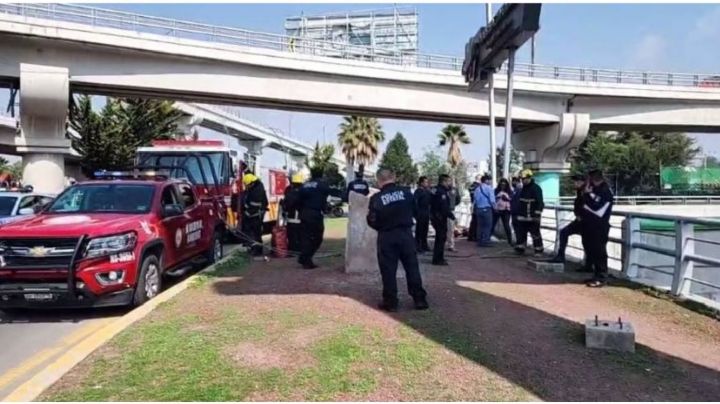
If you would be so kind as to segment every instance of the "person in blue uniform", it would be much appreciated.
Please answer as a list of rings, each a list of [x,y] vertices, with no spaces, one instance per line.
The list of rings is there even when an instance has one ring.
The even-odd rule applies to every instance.
[[[444,250],[447,237],[448,227],[448,219],[455,220],[455,217],[450,207],[450,202],[449,189],[451,181],[449,175],[441,174],[431,200],[431,222],[435,232],[435,239],[433,251],[433,256],[432,265],[447,266],[448,264],[444,257]]]
[[[586,213],[583,218],[586,222],[586,260],[594,272],[594,277],[587,282],[588,287],[601,287],[605,285],[607,279],[608,267],[607,243],[609,239],[610,223],[609,223],[613,205],[614,197],[600,170],[594,170],[589,172],[589,183],[585,191],[583,208]]]
[[[414,211],[415,221],[415,235],[417,252],[422,253],[430,251],[427,238],[428,236],[430,217],[430,202],[432,195],[429,188],[430,186],[428,178],[425,176],[421,176],[418,181],[418,186],[414,193],[414,199],[415,207]]]
[[[316,168],[311,168],[311,179],[303,184],[300,188],[298,198],[298,204],[300,211],[300,217],[302,233],[301,253],[298,262],[305,269],[313,269],[317,268],[313,261],[313,257],[322,244],[324,233],[324,221],[323,210],[327,203],[328,195],[338,196],[343,192],[340,190],[335,190],[329,187],[327,183],[322,179],[323,174],[323,170]]]
[[[370,190],[369,185],[364,179],[361,172],[355,172],[355,179],[349,183],[346,192],[344,196],[344,201],[349,203],[349,196],[350,192],[355,192],[367,196]]]
[[[394,311],[398,310],[397,283],[396,274],[398,266],[398,262],[402,262],[406,275],[408,292],[414,301],[415,309],[422,310],[429,308],[426,298],[426,292],[423,288],[416,251],[416,247],[412,232],[414,198],[409,189],[395,184],[396,177],[392,170],[386,169],[380,169],[377,174],[378,184],[381,190],[370,198],[367,219],[367,224],[378,232],[377,243],[377,256],[383,284],[382,301],[379,305],[380,309],[387,311]]]
[[[585,251],[587,251],[586,240],[583,217],[586,212],[584,208],[584,192],[587,186],[586,177],[580,174],[571,176],[572,178],[576,192],[573,210],[575,219],[560,230],[559,238],[558,250],[556,255],[549,261],[556,263],[565,263],[565,254],[570,235],[581,235],[582,239],[582,243]],[[588,261],[585,266],[589,266]]]

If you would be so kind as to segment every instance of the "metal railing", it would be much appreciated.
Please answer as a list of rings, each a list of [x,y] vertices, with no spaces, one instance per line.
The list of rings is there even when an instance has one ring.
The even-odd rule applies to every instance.
[[[668,292],[680,297],[700,303],[715,309],[720,309],[720,220],[672,216],[668,215],[616,211],[611,214],[609,243],[607,248],[609,268],[615,276]],[[572,208],[564,206],[553,206],[545,210],[541,226],[544,240],[551,251],[555,251],[560,229],[574,219]],[[566,252],[567,257],[582,260],[584,255],[579,237],[571,237]]]
[[[689,196],[683,195],[656,195],[652,196],[615,196],[615,205],[705,205],[716,204],[720,203],[720,195],[693,195]],[[571,205],[576,197],[560,197],[560,205]]]
[[[302,39],[285,35],[259,32],[235,28],[218,26],[84,6],[65,4],[0,4],[0,13],[28,17],[83,24],[88,26],[110,28],[165,36],[167,41],[175,38],[276,50],[285,52],[365,61],[393,65],[455,71],[461,71],[464,57],[393,51],[377,47],[337,42]],[[631,71],[589,68],[552,66],[516,63],[515,73],[523,76],[549,79],[592,82],[693,87],[720,89],[720,75]]]

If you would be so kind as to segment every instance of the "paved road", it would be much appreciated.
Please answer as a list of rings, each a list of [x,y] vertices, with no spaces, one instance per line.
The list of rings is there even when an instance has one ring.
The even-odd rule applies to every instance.
[[[128,308],[103,308],[97,309],[35,311],[22,312],[18,314],[11,314],[0,311],[0,399],[6,396],[56,359],[70,348],[104,326],[128,312]],[[180,279],[165,282],[165,288],[177,283]],[[226,255],[237,246],[225,245]]]

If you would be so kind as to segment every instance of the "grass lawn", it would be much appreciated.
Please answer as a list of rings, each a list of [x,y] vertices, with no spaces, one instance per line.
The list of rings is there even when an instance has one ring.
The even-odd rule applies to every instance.
[[[342,267],[346,219],[329,219],[326,224],[326,238],[320,251],[328,253],[317,261],[321,268],[314,271],[299,270],[293,259],[253,262],[238,254],[196,280],[191,287],[126,330],[81,363],[40,398],[45,401],[467,401],[677,400],[701,400],[720,393],[718,371],[684,361],[641,344],[635,356],[584,349],[580,324],[555,313],[561,283],[523,269],[523,262],[507,261],[492,264],[458,260],[456,266],[437,272],[423,271],[432,302],[441,302],[425,313],[406,309],[390,316],[373,308],[380,291],[377,274],[349,275],[337,271]],[[661,316],[672,303],[647,296],[638,291],[609,289],[594,295],[593,299],[612,299],[630,308],[627,315]],[[678,309],[688,320],[675,325],[698,325],[704,341],[720,341],[720,329],[706,316]],[[501,297],[512,291],[515,300]],[[712,344],[704,352],[714,355]],[[547,287],[551,294],[540,294]],[[592,307],[596,300],[584,302]],[[583,288],[572,293],[587,293]]]

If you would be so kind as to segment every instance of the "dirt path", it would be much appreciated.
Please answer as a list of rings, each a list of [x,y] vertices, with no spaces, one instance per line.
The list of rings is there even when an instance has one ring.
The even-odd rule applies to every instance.
[[[205,286],[187,291],[172,304],[153,314],[135,331],[90,358],[50,392],[48,396],[71,400],[91,395],[93,399],[236,400],[419,400],[443,401],[452,400],[647,401],[712,401],[720,399],[720,322],[682,308],[676,304],[619,286],[597,290],[584,288],[576,275],[537,274],[526,269],[523,261],[500,249],[483,250],[484,259],[470,243],[460,239],[450,267],[438,268],[424,265],[422,271],[432,308],[426,312],[412,311],[410,298],[401,293],[401,312],[390,315],[374,309],[380,294],[379,274],[349,275],[341,272],[343,256],[317,260],[322,269],[303,272],[291,259],[252,263],[241,275],[216,279]],[[220,351],[203,353],[203,361],[213,357],[212,378],[204,379],[198,370],[183,396],[183,386],[166,387],[161,380],[179,380],[175,374],[159,375],[159,384],[151,389],[123,376],[124,365],[103,368],[118,350],[141,349],[144,367],[157,349],[136,342],[157,335],[164,341],[180,332],[187,333],[178,339],[178,350],[185,349],[185,340],[195,340],[204,350],[217,346]],[[612,319],[621,316],[636,327],[638,350],[634,355],[585,349],[582,323],[596,314]],[[342,226],[329,227],[323,251],[342,251]],[[194,385],[220,383],[210,389],[215,395],[202,395]],[[223,365],[238,369],[240,379],[230,379]],[[111,390],[118,386],[118,377],[130,384],[122,390]],[[172,349],[163,347],[166,359],[174,356]],[[162,372],[175,368],[171,359]],[[227,385],[242,386],[225,392]],[[135,374],[155,369],[134,369]]]

